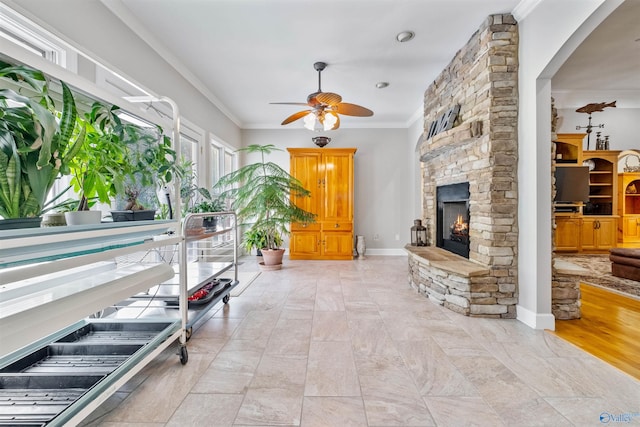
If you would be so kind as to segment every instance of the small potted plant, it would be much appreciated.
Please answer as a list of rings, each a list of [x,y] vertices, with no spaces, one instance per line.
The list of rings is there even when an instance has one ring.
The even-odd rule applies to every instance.
[[[162,128],[158,126],[141,127],[135,124],[121,122],[126,146],[128,166],[124,169],[129,173],[125,178],[125,189],[126,203],[123,211],[111,211],[114,222],[118,216],[122,215],[133,220],[154,220],[156,208],[149,209],[150,205],[155,202],[156,207],[160,204],[156,195],[157,191],[170,183],[175,175],[180,175],[180,171],[176,163],[176,153],[171,147],[171,140],[163,134]],[[153,190],[153,201],[147,196],[144,205],[141,201],[141,197],[146,195]]]
[[[225,206],[222,200],[218,198],[210,199],[205,199],[197,203],[190,208],[188,212],[195,213],[224,212]],[[207,229],[211,230],[211,229],[215,230],[217,225],[217,216],[206,217],[206,215],[203,219],[203,226]]]
[[[111,212],[112,218],[114,222],[130,221],[153,220],[155,216],[156,209],[146,209],[144,205],[139,200],[141,190],[133,187],[125,187],[125,193],[126,203],[123,210],[112,210]]]
[[[96,101],[93,105],[91,112],[86,114],[86,136],[81,150],[70,163],[70,169],[72,176],[71,183],[80,200],[76,212],[66,212],[66,221],[70,225],[101,222],[101,211],[90,211],[90,207],[97,201],[108,204],[118,194],[124,194],[124,179],[129,173],[126,147],[121,130],[119,129],[120,121],[114,113],[116,107],[110,108]]]
[[[266,233],[262,230],[255,228],[249,228],[244,234],[243,242],[242,243],[244,248],[247,253],[251,253],[254,248],[258,257],[262,257],[261,249],[267,247],[267,242]],[[283,243],[280,235],[275,235],[275,242],[278,247]]]

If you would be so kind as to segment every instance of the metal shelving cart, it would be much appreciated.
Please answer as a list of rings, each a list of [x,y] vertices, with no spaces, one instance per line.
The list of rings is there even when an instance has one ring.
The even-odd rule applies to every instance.
[[[183,240],[173,253],[159,255],[165,259],[177,260],[173,265],[175,273],[174,277],[133,296],[117,307],[117,312],[110,315],[151,319],[173,318],[179,316],[183,333],[180,338],[180,357],[183,364],[187,363],[188,355],[186,343],[191,337],[194,325],[213,307],[220,302],[227,304],[232,290],[238,285],[237,259],[238,255],[236,216],[234,212],[214,212],[210,213],[193,213],[186,216],[182,224]],[[207,220],[211,221],[212,225],[207,225]]]
[[[222,225],[215,228],[197,228],[191,224],[204,215],[188,215],[182,224],[175,221],[147,221],[47,228],[15,231],[0,231],[0,425],[27,426],[61,426],[80,422],[146,365],[174,342],[179,340],[181,364],[187,363],[188,356],[186,344],[194,323],[219,301],[228,302],[230,292],[237,284],[237,232],[234,213],[217,213]],[[205,284],[225,273],[232,276],[225,279],[223,289],[199,305],[190,304],[189,297]],[[158,298],[160,291],[172,293]]]

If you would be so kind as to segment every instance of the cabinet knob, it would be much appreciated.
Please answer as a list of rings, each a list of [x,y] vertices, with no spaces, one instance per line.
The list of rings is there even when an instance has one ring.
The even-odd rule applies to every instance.
[[[337,222],[334,227],[335,228],[339,228],[340,226]]]
[[[309,225],[305,223],[301,225],[303,226],[301,227],[305,228]]]

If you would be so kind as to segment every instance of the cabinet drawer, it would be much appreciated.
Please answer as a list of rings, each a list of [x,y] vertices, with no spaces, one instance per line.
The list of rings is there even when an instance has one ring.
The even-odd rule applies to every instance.
[[[291,223],[291,231],[319,231],[321,226],[320,227],[320,223],[316,222],[316,223],[307,224],[299,223]]]
[[[322,222],[321,225],[322,227],[322,231],[326,232],[329,231],[351,231],[352,229],[352,222],[334,221],[330,221],[332,222]]]

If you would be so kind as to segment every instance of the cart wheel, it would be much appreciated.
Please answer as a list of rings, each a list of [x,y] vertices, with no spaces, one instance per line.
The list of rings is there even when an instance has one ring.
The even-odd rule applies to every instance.
[[[180,348],[180,352],[179,357],[180,355],[180,361],[182,365],[186,365],[186,364],[188,361],[188,354],[187,347],[185,346],[181,346]]]
[[[224,304],[227,304],[228,303],[230,299],[230,295],[228,294],[224,296],[222,300]]]
[[[192,335],[193,329],[192,331],[192,327],[189,327],[189,328],[185,330],[185,335],[187,343],[190,339]]]

